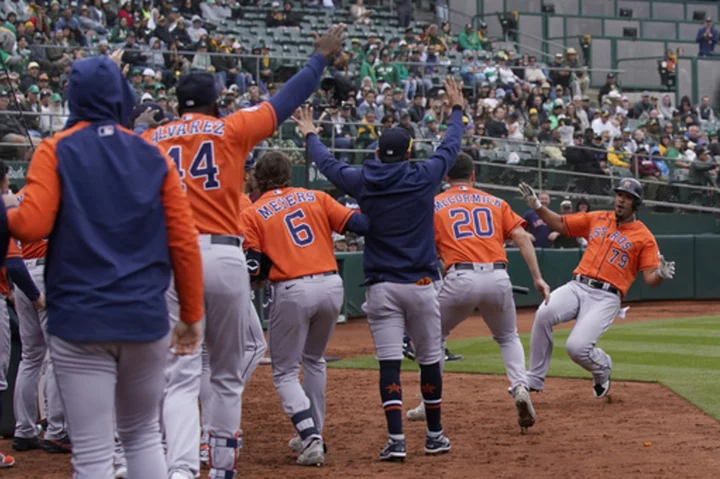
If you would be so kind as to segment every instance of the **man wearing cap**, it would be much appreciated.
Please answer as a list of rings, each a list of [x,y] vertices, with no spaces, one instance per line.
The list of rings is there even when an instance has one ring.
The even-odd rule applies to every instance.
[[[399,71],[396,65],[390,63],[391,57],[391,53],[388,48],[381,52],[381,64],[375,66],[375,73],[377,81],[381,83],[389,83],[395,86],[401,86],[401,80]]]
[[[27,73],[22,79],[20,86],[21,91],[26,92],[31,85],[36,84],[39,76],[39,72],[40,68],[37,62],[33,61],[28,64]]]
[[[197,43],[203,36],[208,34],[207,30],[202,26],[202,18],[196,15],[192,17],[192,22],[191,27],[187,28],[187,32],[190,38],[193,43]]]
[[[565,88],[570,88],[570,81],[571,73],[564,60],[564,55],[558,52],[555,56],[554,62],[550,65],[549,78],[554,85],[559,85]]]
[[[615,75],[611,72],[606,75],[606,82],[600,89],[598,95],[598,103],[602,106],[603,98],[612,91],[619,91],[618,87],[617,87]]]
[[[640,119],[643,114],[650,111],[652,107],[650,100],[650,93],[646,91],[641,94],[641,101],[637,102],[629,113],[628,116],[629,118]]]
[[[285,15],[280,9],[280,1],[272,1],[270,10],[267,13],[265,21],[267,27],[273,28],[285,25]]]
[[[421,389],[426,409],[427,431],[424,451],[429,455],[450,451],[450,441],[444,435],[441,421],[442,381],[440,362],[444,354],[441,341],[439,304],[433,282],[439,280],[433,225],[433,199],[436,191],[459,152],[463,133],[462,110],[464,103],[461,85],[456,84],[452,77],[447,77],[445,87],[452,110],[450,126],[440,146],[428,160],[414,164],[408,162],[412,144],[410,136],[402,129],[392,128],[384,131],[380,139],[376,159],[366,161],[360,170],[337,161],[313,134],[308,135],[308,149],[320,171],[336,186],[356,198],[363,213],[369,216],[372,227],[366,238],[364,269],[367,287],[364,308],[374,341],[380,368],[380,392],[388,428],[389,440],[379,455],[383,461],[404,460],[406,452],[402,421],[402,392],[400,372],[403,355],[403,331],[406,327],[415,343],[417,360],[421,371]]]
[[[245,326],[251,318],[246,314],[250,291],[246,262],[241,247],[239,219],[246,157],[257,144],[271,135],[314,91],[328,62],[341,49],[344,24],[332,26],[315,44],[316,52],[301,71],[294,75],[271,100],[220,119],[217,101],[218,93],[214,76],[206,72],[192,72],[180,77],[176,89],[181,119],[145,132],[143,136],[157,144],[174,159],[184,184],[203,247],[202,251],[205,286],[206,325],[205,340],[209,356],[212,391],[208,406],[210,414],[206,425],[209,435],[210,477],[235,477],[240,445],[241,407],[243,387],[241,363],[245,344]],[[199,352],[190,356],[171,359],[167,372],[167,384],[163,410],[167,444],[167,458],[170,479],[193,478],[200,470],[200,445],[198,400],[202,360]],[[167,294],[171,320],[177,322],[177,297],[172,286]]]
[[[707,16],[705,20],[704,26],[698,30],[696,37],[696,42],[699,46],[698,56],[709,56],[713,55],[715,46],[718,42],[718,30],[713,25],[712,17]]]
[[[711,172],[719,165],[714,161],[713,161],[708,150],[704,147],[697,147],[695,152],[697,159],[691,163],[689,171],[688,181],[691,185],[702,186],[711,186],[717,189],[717,183],[715,177]]]
[[[55,133],[63,130],[69,113],[67,107],[63,105],[63,100],[61,95],[57,93],[51,93],[48,91],[43,91],[40,97],[47,98],[48,103],[40,108],[43,114],[40,118],[40,130],[44,136],[51,136]]]
[[[462,52],[465,51],[477,52],[482,50],[482,46],[479,38],[475,32],[473,28],[472,24],[467,24],[464,29],[464,30],[459,33],[458,38],[458,50]]]
[[[630,154],[624,147],[623,142],[624,140],[622,135],[616,135],[613,139],[613,144],[609,147],[607,155],[607,160],[611,165],[616,167],[627,168],[629,165]]]
[[[21,106],[22,111],[36,113],[40,113],[41,109],[39,101],[40,90],[37,85],[32,85],[27,89],[26,97]],[[23,117],[23,122],[27,129],[33,130],[39,134],[40,128],[40,117],[39,116],[27,116]]]

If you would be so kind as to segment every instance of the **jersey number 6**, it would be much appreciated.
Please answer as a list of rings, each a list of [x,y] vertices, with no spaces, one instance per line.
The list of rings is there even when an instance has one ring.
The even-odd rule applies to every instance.
[[[215,164],[214,151],[214,145],[212,141],[206,141],[201,143],[190,164],[188,170],[189,176],[194,179],[200,178],[204,178],[203,189],[208,190],[218,189],[220,186],[220,182],[217,178],[219,171],[219,167]],[[182,180],[186,177],[182,167],[182,146],[172,146],[167,152],[175,164]]]
[[[486,238],[491,237],[494,233],[494,229],[492,219],[492,212],[487,207],[477,207],[470,212],[463,208],[456,208],[449,211],[449,218],[455,220],[452,225],[453,235],[456,240],[471,237],[474,235],[480,238]],[[471,222],[473,227],[463,231],[462,228],[469,225]]]
[[[312,244],[314,240],[314,235],[310,226],[306,223],[302,221],[306,218],[304,211],[301,208],[284,216],[284,221],[286,226],[295,245],[302,247]]]

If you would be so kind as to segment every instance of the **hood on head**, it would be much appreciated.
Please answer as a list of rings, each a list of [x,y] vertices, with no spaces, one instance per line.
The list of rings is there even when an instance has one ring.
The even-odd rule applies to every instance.
[[[390,186],[399,181],[404,177],[410,165],[408,161],[404,161],[392,163],[384,163],[377,159],[365,161],[362,168],[362,176],[365,184],[372,190],[382,190],[386,189]]]
[[[129,84],[113,61],[103,55],[80,60],[73,63],[70,75],[67,96],[70,115],[65,128],[70,128],[75,124],[82,121],[94,122],[109,121],[128,126],[134,102],[134,96]]]

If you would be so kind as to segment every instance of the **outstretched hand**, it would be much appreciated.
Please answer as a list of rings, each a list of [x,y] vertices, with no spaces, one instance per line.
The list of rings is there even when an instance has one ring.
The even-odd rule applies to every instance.
[[[342,49],[343,35],[346,25],[342,23],[331,26],[319,39],[314,42],[314,45],[316,52],[322,55],[328,60]]]
[[[306,106],[299,109],[299,113],[297,117],[293,116],[292,119],[298,126],[298,128],[304,137],[312,133],[317,133],[316,128],[313,123],[313,111],[312,107]]]
[[[523,199],[529,207],[535,210],[540,209],[542,205],[540,202],[538,197],[533,188],[529,185],[527,183],[521,182],[518,187],[519,191],[523,197]]]
[[[113,61],[118,67],[119,68],[121,68],[122,60],[124,54],[124,50],[123,49],[119,49],[114,51],[109,55],[109,59]]]
[[[446,91],[448,98],[448,102],[451,107],[457,106],[464,107],[464,98],[462,90],[463,86],[462,82],[457,82],[454,77],[448,76],[443,82],[444,87]]]
[[[660,264],[658,267],[658,274],[664,279],[673,279],[675,272],[675,261],[669,261],[665,260],[664,256],[660,254]]]

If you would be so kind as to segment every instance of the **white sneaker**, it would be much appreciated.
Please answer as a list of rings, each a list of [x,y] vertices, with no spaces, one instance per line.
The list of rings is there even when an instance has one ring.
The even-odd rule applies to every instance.
[[[199,473],[197,476],[192,474],[192,473],[184,471],[176,471],[171,474],[170,479],[194,479],[195,477],[199,477]]]
[[[115,469],[114,478],[117,479],[127,479],[128,477],[128,471],[126,466],[122,465],[120,466],[116,466]]]
[[[425,408],[424,402],[422,402],[415,408],[407,411],[406,416],[409,421],[425,421],[426,417]]]
[[[304,447],[301,439],[300,436],[296,435],[288,442],[288,447],[294,452],[299,454],[299,453],[303,452]]]
[[[324,447],[322,439],[318,438],[313,440],[308,446],[304,448],[297,460],[297,464],[305,466],[321,466],[324,462]]]

